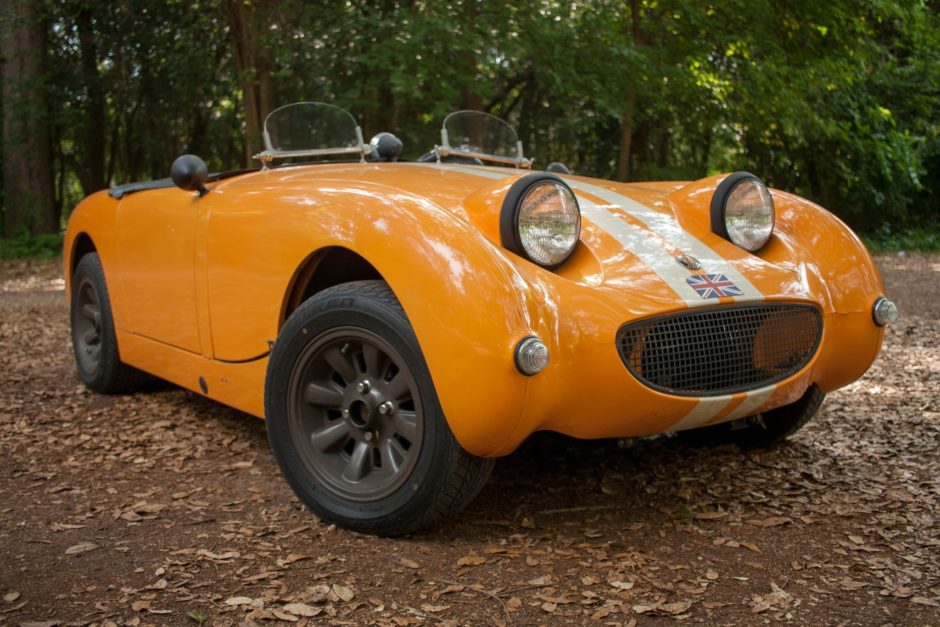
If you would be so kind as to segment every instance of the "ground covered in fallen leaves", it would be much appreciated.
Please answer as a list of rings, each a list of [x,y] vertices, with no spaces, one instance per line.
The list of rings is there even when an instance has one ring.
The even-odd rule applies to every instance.
[[[0,266],[0,625],[232,625],[236,624],[359,625],[517,625],[699,623],[711,624],[940,625],[940,257],[901,256],[879,258],[888,293],[899,302],[902,319],[889,330],[881,358],[863,380],[829,396],[819,417],[785,445],[771,452],[741,452],[734,448],[691,449],[665,437],[621,449],[616,442],[582,442],[541,434],[499,464],[479,499],[453,523],[421,536],[392,540],[361,536],[322,523],[302,508],[280,477],[268,449],[263,422],[169,385],[134,395],[106,397],[87,392],[74,375],[63,287],[56,264],[9,261]]]

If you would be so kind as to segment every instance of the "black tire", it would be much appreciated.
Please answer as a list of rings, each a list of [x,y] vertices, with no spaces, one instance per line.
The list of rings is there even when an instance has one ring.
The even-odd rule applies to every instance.
[[[78,263],[72,278],[70,313],[72,343],[78,375],[87,387],[96,392],[109,394],[130,391],[147,378],[145,374],[121,361],[115,332],[108,291],[102,266],[98,254],[93,252],[83,256]]]
[[[744,449],[764,449],[773,447],[798,431],[814,417],[822,405],[825,395],[814,383],[807,390],[801,398],[793,403],[767,412],[739,420],[691,430],[679,432],[680,440],[690,445],[705,446],[714,446],[733,443]]]
[[[446,422],[414,332],[395,295],[383,281],[360,281],[329,288],[303,303],[287,320],[272,350],[265,383],[266,430],[276,460],[286,480],[303,503],[324,520],[355,531],[385,536],[397,536],[425,529],[460,511],[483,487],[495,461],[474,456],[462,449]]]

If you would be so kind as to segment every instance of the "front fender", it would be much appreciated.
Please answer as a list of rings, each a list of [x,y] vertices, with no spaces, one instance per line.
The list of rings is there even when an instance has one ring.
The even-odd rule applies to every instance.
[[[497,451],[515,427],[523,408],[528,381],[513,366],[513,346],[532,331],[534,306],[526,282],[498,248],[471,223],[418,196],[376,184],[320,181],[315,191],[307,186],[277,190],[277,205],[259,213],[257,195],[241,193],[225,199],[224,189],[217,193],[209,224],[208,249],[208,274],[214,350],[217,358],[235,360],[264,351],[263,341],[276,337],[281,304],[297,269],[312,252],[328,247],[343,247],[355,252],[373,265],[396,293],[415,331],[448,422],[461,445],[470,452],[481,456]]]
[[[848,384],[862,376],[878,356],[884,337],[884,328],[873,324],[872,307],[877,298],[884,294],[884,288],[874,261],[859,238],[837,217],[816,204],[789,193],[773,191],[777,212],[777,223],[772,241],[761,255],[769,260],[784,259],[798,259],[805,274],[812,276],[819,287],[816,294],[826,314],[826,331],[813,372],[822,390],[827,392]]]

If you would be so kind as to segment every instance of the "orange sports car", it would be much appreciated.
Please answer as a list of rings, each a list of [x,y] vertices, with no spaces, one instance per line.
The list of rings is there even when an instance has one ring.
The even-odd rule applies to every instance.
[[[77,373],[89,388],[104,393],[128,390],[147,372],[264,419],[275,458],[297,496],[321,518],[358,531],[387,535],[405,534],[432,525],[464,507],[485,484],[495,457],[509,454],[533,431],[552,430],[580,438],[632,437],[679,431],[747,446],[769,446],[795,432],[817,412],[825,394],[860,377],[878,355],[886,325],[897,317],[868,252],[848,228],[825,209],[791,194],[769,189],[753,174],[738,172],[690,182],[618,183],[571,175],[561,163],[534,172],[512,127],[491,115],[464,111],[446,117],[439,146],[415,161],[401,160],[402,143],[386,132],[366,144],[353,116],[331,104],[299,103],[273,111],[265,123],[260,169],[209,174],[201,159],[187,154],[174,162],[169,179],[121,185],[89,197],[72,212],[63,246]]]

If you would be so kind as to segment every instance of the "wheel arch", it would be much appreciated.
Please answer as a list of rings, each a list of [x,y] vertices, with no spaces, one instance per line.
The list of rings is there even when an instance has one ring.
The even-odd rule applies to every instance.
[[[85,231],[81,231],[67,243],[67,247],[64,252],[64,260],[65,279],[67,294],[71,294],[71,288],[72,278],[80,261],[85,255],[98,252],[98,248],[89,234]]]
[[[374,265],[357,253],[347,248],[339,246],[329,246],[314,251],[304,259],[294,272],[283,299],[278,327],[279,330],[289,317],[302,303],[323,290],[341,284],[362,280],[386,280]]]

